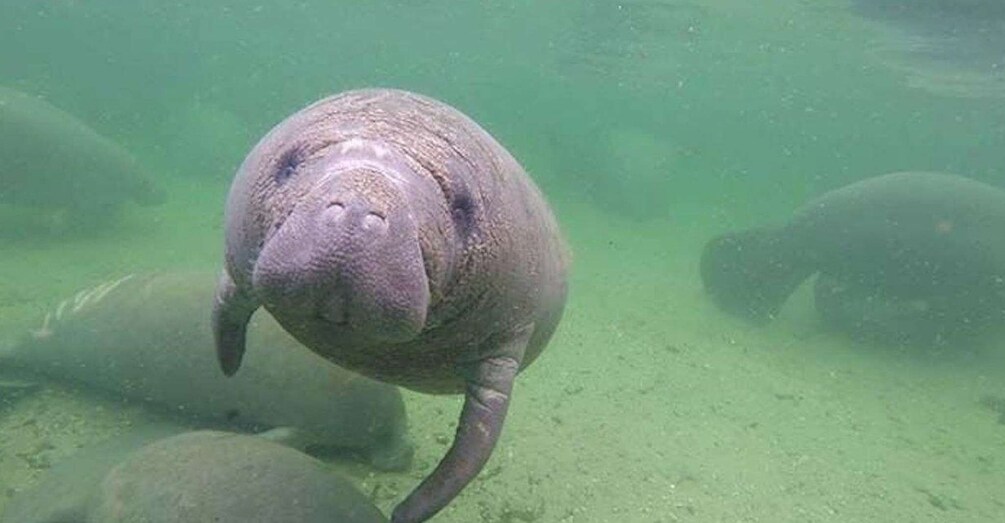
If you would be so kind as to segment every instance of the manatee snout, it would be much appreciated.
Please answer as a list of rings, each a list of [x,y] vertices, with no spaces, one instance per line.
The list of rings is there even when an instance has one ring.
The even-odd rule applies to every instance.
[[[430,295],[416,221],[399,184],[380,171],[369,168],[330,173],[304,198],[300,199],[287,217],[266,240],[253,271],[253,287],[265,306],[303,324],[323,325],[324,330],[339,330],[338,335],[349,338],[388,342],[408,341],[418,335],[425,325]]]

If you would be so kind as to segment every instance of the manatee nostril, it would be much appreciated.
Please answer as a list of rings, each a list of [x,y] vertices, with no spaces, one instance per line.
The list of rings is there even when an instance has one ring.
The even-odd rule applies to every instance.
[[[382,232],[387,229],[386,217],[374,212],[369,212],[364,216],[362,225],[365,230],[376,232]]]
[[[340,202],[330,202],[327,206],[324,212],[325,217],[329,220],[338,220],[344,214],[345,210],[344,205]]]

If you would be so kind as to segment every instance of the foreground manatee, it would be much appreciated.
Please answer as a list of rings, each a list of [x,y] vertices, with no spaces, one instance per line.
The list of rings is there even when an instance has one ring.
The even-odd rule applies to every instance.
[[[162,202],[165,196],[150,174],[122,147],[96,132],[81,121],[37,97],[0,86],[0,200],[0,204],[11,204],[67,212],[67,224],[100,221],[112,215],[126,200],[148,205]]]
[[[15,499],[5,512],[3,521],[14,523],[119,523],[149,522],[170,523],[212,522],[221,523],[266,523],[287,522],[310,523],[365,523],[386,521],[377,508],[351,484],[317,460],[295,450],[258,437],[215,431],[188,432],[158,439],[157,430],[140,431],[85,450],[62,465],[58,465],[39,486]]]
[[[209,314],[216,276],[212,273],[195,271],[128,276],[82,292],[61,303],[19,342],[0,351],[0,366],[8,372],[15,370],[79,384],[129,400],[147,403],[204,428],[225,427],[252,430],[286,427],[298,430],[303,445],[327,447],[364,453],[375,467],[400,470],[410,464],[413,450],[407,436],[405,409],[399,390],[337,367],[302,347],[266,314],[258,315],[249,328],[249,342],[254,349],[242,374],[230,380],[218,372],[215,361]]]
[[[829,323],[858,334],[870,330],[894,334],[926,323],[927,341],[959,331],[976,331],[1002,317],[1005,308],[1005,191],[961,176],[923,172],[901,172],[870,178],[827,193],[801,207],[787,224],[721,235],[707,243],[701,261],[701,273],[706,290],[720,307],[734,314],[760,321],[771,319],[798,285],[814,273],[819,273],[816,293],[817,309]]]
[[[314,103],[273,128],[248,155],[233,182],[226,210],[226,268],[220,282],[213,318],[219,359],[225,374],[235,374],[245,351],[245,327],[252,312],[262,305],[294,336],[317,353],[360,373],[427,393],[466,393],[454,443],[433,473],[394,510],[393,522],[423,522],[449,503],[486,463],[500,434],[516,373],[537,358],[558,325],[565,303],[567,255],[557,223],[540,192],[513,157],[484,130],[455,109],[430,98],[398,90],[371,89],[346,92]]]

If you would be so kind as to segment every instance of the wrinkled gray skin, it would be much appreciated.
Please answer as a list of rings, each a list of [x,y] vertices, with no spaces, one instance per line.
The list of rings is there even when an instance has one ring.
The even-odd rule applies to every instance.
[[[178,523],[206,522],[227,523],[267,523],[286,522],[319,523],[377,523],[387,521],[376,507],[350,483],[319,461],[288,447],[258,437],[215,431],[188,432],[175,435],[169,430],[155,429],[137,431],[84,450],[57,467],[38,486],[13,500],[2,521],[13,523],[125,523],[143,522]]]
[[[232,186],[226,210],[226,269],[220,281],[214,320],[220,364],[227,375],[236,372],[245,351],[244,334],[247,318],[263,305],[286,329],[312,350],[336,363],[378,379],[429,393],[465,393],[465,402],[452,446],[432,474],[393,511],[392,522],[423,522],[449,503],[484,466],[501,431],[515,375],[538,356],[557,326],[565,303],[567,255],[556,221],[542,195],[514,158],[478,125],[454,109],[432,99],[402,91],[373,89],[346,92],[320,101],[287,118],[264,137],[245,159]]]
[[[0,351],[0,364],[9,374],[13,369],[75,384],[124,399],[148,404],[201,428],[221,427],[255,431],[277,427],[294,428],[303,447],[362,454],[376,468],[400,470],[411,465],[412,445],[408,438],[404,405],[398,389],[331,365],[296,342],[265,313],[256,317],[249,327],[249,342],[253,348],[242,374],[230,380],[216,369],[209,313],[216,275],[209,272],[176,272],[130,276],[81,292],[57,306],[21,342]]]
[[[961,176],[922,172],[903,172],[874,177],[824,194],[803,206],[786,225],[725,234],[709,241],[702,256],[701,271],[705,287],[715,302],[726,311],[757,321],[770,320],[797,286],[814,273],[819,273],[816,295],[817,309],[828,323],[856,335],[871,331],[894,334],[924,323],[929,341],[957,331],[977,331],[998,321],[1005,313],[1005,191]]]
[[[36,97],[0,86],[0,199],[0,203],[68,211],[67,224],[104,220],[128,200],[147,205],[161,203],[165,195],[149,173],[122,147],[98,133],[71,115]]]

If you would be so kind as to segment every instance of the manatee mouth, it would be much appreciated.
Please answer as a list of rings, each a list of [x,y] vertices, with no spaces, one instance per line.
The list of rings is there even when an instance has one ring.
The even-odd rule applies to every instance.
[[[336,326],[342,328],[346,328],[350,326],[348,308],[345,300],[339,297],[334,297],[326,302],[324,306],[318,311],[316,315],[319,320]]]
[[[424,328],[431,293],[420,241],[420,225],[412,214],[408,194],[382,173],[366,169],[351,169],[333,174],[321,171],[318,183],[279,219],[275,220],[261,245],[252,272],[252,283],[263,305],[292,322],[306,323],[297,328],[325,331],[342,339],[400,342],[414,339]]]
[[[317,314],[316,319],[321,321],[338,327],[343,328],[349,327],[349,322],[348,317],[344,315],[340,316],[336,316],[331,313],[326,312],[322,312]]]

